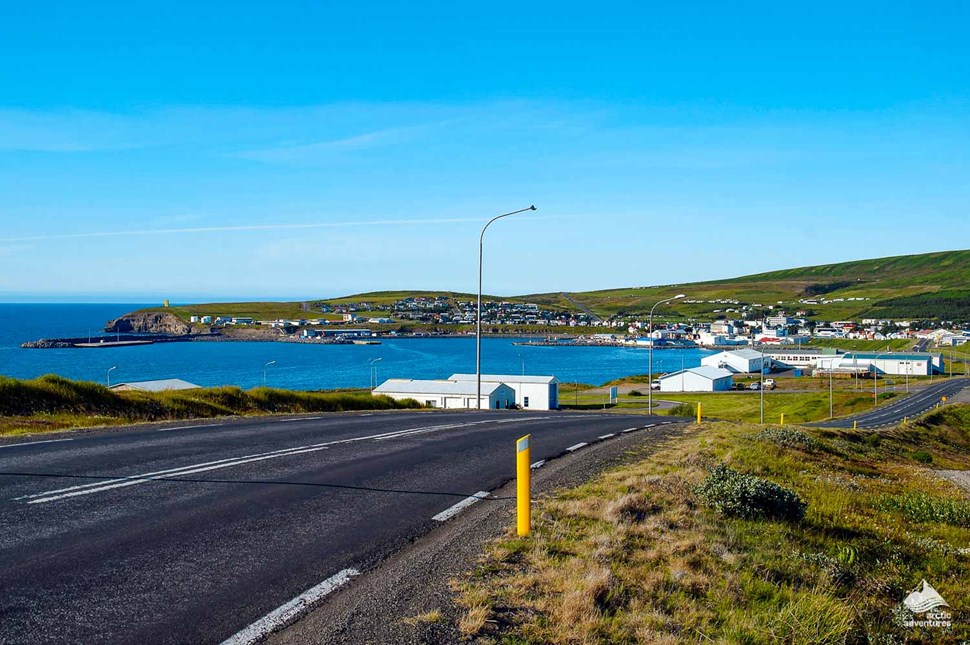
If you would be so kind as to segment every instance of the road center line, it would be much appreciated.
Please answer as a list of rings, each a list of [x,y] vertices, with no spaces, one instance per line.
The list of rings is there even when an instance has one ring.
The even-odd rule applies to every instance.
[[[485,491],[481,491],[469,497],[468,497],[445,510],[433,516],[432,519],[439,522],[444,522],[453,517],[468,507],[488,497],[489,493]]]
[[[73,441],[73,438],[65,438],[63,439],[43,440],[39,441],[25,442],[1,445],[0,444],[0,449],[43,444],[62,442]]]
[[[221,645],[250,645],[258,642],[273,632],[290,624],[317,604],[324,598],[349,582],[354,577],[360,575],[359,570],[349,568],[341,571],[283,605],[224,641]]]
[[[456,423],[421,427],[337,440],[326,442],[206,462],[164,470],[138,474],[36,493],[15,498],[14,501],[27,500],[28,504],[46,503],[145,483],[151,481],[216,470],[244,464],[318,451],[333,446],[371,440],[380,440],[477,425],[494,422],[494,420],[484,420],[464,424]]]

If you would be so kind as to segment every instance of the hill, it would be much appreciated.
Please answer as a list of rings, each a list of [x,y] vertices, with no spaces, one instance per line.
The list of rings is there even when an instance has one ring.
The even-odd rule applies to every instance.
[[[657,301],[682,292],[688,297],[662,307],[665,317],[712,319],[721,314],[730,314],[744,306],[771,306],[793,314],[800,309],[808,311],[808,317],[823,320],[870,318],[970,320],[970,249],[854,261],[789,269],[705,282],[611,289],[585,292],[562,292],[509,296],[485,296],[486,299],[536,303],[550,309],[575,311],[583,307],[604,318],[614,315],[646,315]],[[199,314],[248,316],[260,319],[328,317],[320,313],[320,304],[335,306],[367,303],[374,308],[360,313],[380,314],[379,308],[406,298],[444,298],[448,304],[476,299],[476,294],[443,291],[378,291],[304,303],[290,302],[227,303],[172,307],[167,310],[187,319],[188,313]]]
[[[682,292],[688,297],[665,306],[666,312],[686,317],[710,317],[736,306],[727,301],[736,300],[744,304],[772,305],[792,313],[799,309],[812,310],[815,318],[830,320],[864,317],[883,318],[937,318],[970,320],[970,250],[961,250],[863,260],[774,271],[728,279],[705,282],[605,290],[570,294],[571,298],[585,305],[602,316],[617,314],[647,314],[651,306],[659,300]],[[531,302],[563,305],[563,293],[524,295]]]

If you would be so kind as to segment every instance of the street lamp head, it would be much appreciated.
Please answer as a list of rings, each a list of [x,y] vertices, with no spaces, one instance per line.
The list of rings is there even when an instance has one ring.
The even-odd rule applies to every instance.
[[[535,205],[531,205],[528,209],[534,211],[537,210],[537,209]]]

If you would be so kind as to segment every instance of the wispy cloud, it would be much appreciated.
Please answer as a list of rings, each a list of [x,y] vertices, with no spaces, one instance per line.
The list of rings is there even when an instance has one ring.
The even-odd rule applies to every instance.
[[[428,130],[429,126],[410,126],[383,129],[341,138],[314,143],[283,145],[267,148],[240,152],[235,155],[240,158],[269,163],[289,163],[324,158],[336,153],[373,148],[409,142],[415,139]]]
[[[6,238],[0,238],[0,244],[68,239],[102,238],[171,235],[185,235],[215,233],[280,231],[388,226],[434,226],[444,224],[471,223],[481,222],[483,218],[440,218],[432,219],[377,220],[281,224],[221,226],[183,228],[141,229],[113,231],[94,231],[71,233],[32,235]]]

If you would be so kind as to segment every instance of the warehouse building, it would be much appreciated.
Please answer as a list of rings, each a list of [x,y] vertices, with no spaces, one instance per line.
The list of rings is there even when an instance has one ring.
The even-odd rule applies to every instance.
[[[758,373],[765,369],[770,369],[772,364],[771,357],[752,349],[742,349],[734,351],[725,351],[705,357],[701,361],[702,366],[706,366],[728,370],[733,373]]]
[[[478,409],[478,395],[476,382],[444,380],[389,379],[373,390],[373,395],[385,395],[397,400],[412,399],[430,407],[454,409]],[[510,409],[515,403],[515,391],[509,386],[503,383],[487,383],[483,382],[481,386],[481,408],[486,409]]]
[[[707,392],[726,391],[733,388],[733,373],[726,369],[706,365],[699,367],[686,369],[671,373],[659,378],[661,392]]]
[[[552,376],[500,375],[490,374],[481,374],[483,388],[485,383],[504,383],[513,389],[515,393],[515,403],[523,409],[538,410],[551,410],[558,409],[558,380]],[[453,374],[449,380],[476,383],[476,374]]]
[[[943,373],[945,368],[942,355],[925,352],[903,352],[899,353],[887,352],[880,353],[868,352],[851,352],[839,355],[819,357],[816,363],[817,370],[824,372],[864,373],[875,372],[881,375],[927,375]]]

